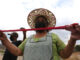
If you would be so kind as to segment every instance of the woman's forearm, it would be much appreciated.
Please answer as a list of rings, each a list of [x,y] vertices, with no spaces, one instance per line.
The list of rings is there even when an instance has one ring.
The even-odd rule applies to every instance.
[[[13,54],[16,56],[23,54],[22,53],[20,49],[18,48],[8,40],[6,39],[7,40],[2,40],[3,45]]]
[[[71,38],[68,42],[67,46],[60,52],[60,56],[63,58],[68,58],[72,53],[73,52],[76,41],[77,40],[75,40]]]

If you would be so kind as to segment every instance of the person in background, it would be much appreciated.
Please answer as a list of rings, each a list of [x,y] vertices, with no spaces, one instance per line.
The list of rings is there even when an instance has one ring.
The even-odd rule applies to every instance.
[[[71,25],[67,25],[69,26],[66,26],[66,30],[71,32],[70,40],[69,40],[67,45],[64,44],[57,34],[53,33],[49,33],[50,30],[38,30],[34,32],[37,32],[33,35],[32,35],[23,41],[19,46],[20,47],[17,47],[11,43],[9,41],[6,36],[3,32],[0,32],[0,39],[7,49],[13,54],[17,56],[23,55],[23,60],[60,60],[60,57],[64,58],[68,58],[72,53],[77,40],[79,40],[80,38],[80,34],[78,30],[79,26],[78,28],[79,25],[74,25],[76,26]],[[42,8],[38,8],[40,9],[36,9],[30,12],[30,14],[28,16],[28,24],[29,24],[31,28],[43,28],[50,27],[54,27],[56,23],[56,19],[52,12],[49,11],[49,10]]]
[[[17,40],[18,36],[18,33],[14,32],[10,33],[12,34],[7,34],[10,35],[10,40],[12,43],[13,44],[18,47],[22,42],[21,40]],[[3,58],[2,60],[17,60],[17,56],[14,55],[7,50],[9,49],[6,49],[4,53]],[[26,31],[23,31],[23,40],[27,39],[26,38]],[[23,29],[25,28],[20,28]]]

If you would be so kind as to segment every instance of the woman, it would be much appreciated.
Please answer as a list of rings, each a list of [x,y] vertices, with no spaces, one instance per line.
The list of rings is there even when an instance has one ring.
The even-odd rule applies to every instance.
[[[25,56],[22,58],[25,60],[60,60],[60,56],[63,58],[67,58],[72,54],[74,47],[74,46],[76,42],[76,40],[79,40],[80,39],[80,35],[79,31],[80,33],[79,29],[79,25],[74,26],[72,25],[69,26],[68,27],[67,25],[66,30],[71,31],[71,36],[69,41],[66,47],[65,45],[56,34],[52,33],[47,33],[51,30],[37,30],[35,35],[33,35],[23,41],[23,42],[18,48],[9,42],[7,38],[4,33],[0,32],[0,40],[2,41],[3,45],[5,45],[8,50],[12,53],[17,56],[21,55]],[[28,16],[28,24],[29,24],[31,28],[41,28],[50,27],[54,27],[56,22],[56,19],[54,15],[49,10],[42,8],[38,8],[40,9],[36,9],[31,12],[30,13]]]

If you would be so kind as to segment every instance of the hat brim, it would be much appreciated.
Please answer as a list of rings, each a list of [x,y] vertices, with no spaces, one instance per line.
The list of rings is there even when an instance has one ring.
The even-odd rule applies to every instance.
[[[35,22],[34,22],[37,16],[41,16],[41,15],[47,18],[47,19],[49,23],[48,27],[54,27],[56,24],[56,19],[54,15],[51,11],[48,10],[43,8],[38,8],[40,9],[36,9],[30,12],[27,19],[28,23],[31,28],[35,28]]]

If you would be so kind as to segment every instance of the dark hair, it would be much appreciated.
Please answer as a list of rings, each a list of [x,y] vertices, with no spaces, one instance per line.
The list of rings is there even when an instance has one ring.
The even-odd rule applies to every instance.
[[[35,23],[35,28],[43,28],[48,27],[49,24],[47,18],[45,16],[41,15],[37,17],[36,16]],[[45,31],[49,32],[48,31],[50,30],[36,30],[36,32],[40,32],[41,33]],[[41,17],[44,19],[41,21],[37,20]]]
[[[12,35],[16,37],[18,37],[18,34],[14,32],[10,35]]]
[[[41,17],[45,20],[42,22],[46,21],[45,22],[47,26],[49,25],[48,21],[46,17],[42,15],[38,16],[37,16],[35,20],[35,23],[39,21],[37,20]]]
[[[16,37],[16,40],[18,38],[18,34],[15,32],[12,33],[8,35],[10,35],[10,40],[13,41],[14,41]]]

